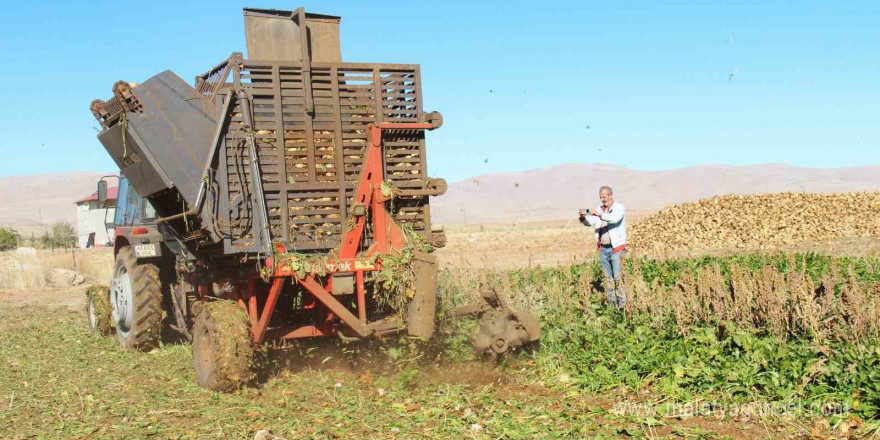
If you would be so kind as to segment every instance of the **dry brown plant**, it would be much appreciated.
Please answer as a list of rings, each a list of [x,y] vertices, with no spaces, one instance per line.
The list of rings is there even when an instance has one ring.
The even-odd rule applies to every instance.
[[[41,288],[46,285],[45,270],[43,265],[37,258],[24,254],[18,254],[14,252],[5,252],[0,255],[0,290],[9,290],[22,291],[32,289]]]
[[[38,250],[35,254],[21,253],[14,251],[0,253],[0,290],[26,291],[32,289],[44,288],[47,284],[46,277],[47,272],[55,268],[60,268],[74,270],[84,275],[93,282],[104,283],[108,282],[112,275],[113,265],[113,254],[111,249],[78,249],[73,251],[69,250]]]
[[[788,327],[795,333],[809,335],[818,340],[825,339],[820,324],[823,308],[817,293],[817,287],[804,270],[792,270],[788,277],[788,283],[790,287],[791,303]]]
[[[699,270],[698,275],[697,291],[700,305],[698,309],[698,319],[702,322],[710,322],[721,319],[725,321],[729,320],[727,309],[729,293],[718,263],[705,267]]]
[[[785,271],[768,262],[754,270],[738,264],[731,264],[724,270],[716,263],[696,269],[683,268],[677,280],[667,287],[656,277],[649,285],[645,280],[642,266],[637,260],[628,265],[624,286],[627,292],[627,315],[647,317],[650,324],[657,327],[672,323],[683,336],[695,325],[715,325],[725,329],[732,325],[740,329],[763,331],[779,336],[805,338],[821,345],[831,340],[857,341],[880,337],[880,283],[868,284],[857,279],[853,268],[840,268],[840,260],[831,258],[828,271],[816,280],[807,273],[805,262],[790,255]],[[544,314],[562,315],[567,319],[594,319],[595,303],[605,301],[604,286],[594,278],[589,267],[579,278],[569,268],[520,270],[514,273],[454,269],[443,278],[444,290],[454,289],[463,297],[477,298],[480,283],[490,282],[510,296],[511,306]]]

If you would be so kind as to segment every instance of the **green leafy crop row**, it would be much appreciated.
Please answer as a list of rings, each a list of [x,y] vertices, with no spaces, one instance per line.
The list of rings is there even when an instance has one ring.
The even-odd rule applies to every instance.
[[[542,341],[533,355],[545,378],[571,377],[571,385],[594,392],[623,386],[683,401],[708,397],[743,402],[767,401],[841,404],[866,419],[880,414],[880,339],[877,332],[880,319],[880,260],[869,258],[833,258],[816,254],[751,255],[670,260],[633,259],[626,261],[628,307],[620,311],[604,303],[602,274],[596,262],[557,268],[535,268],[501,272],[445,271],[441,277],[441,295],[447,308],[475,295],[480,284],[493,283],[510,294],[513,305],[536,312],[542,324]]]

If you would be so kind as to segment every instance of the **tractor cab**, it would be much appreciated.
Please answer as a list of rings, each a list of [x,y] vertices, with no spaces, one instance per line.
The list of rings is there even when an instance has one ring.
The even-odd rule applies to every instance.
[[[149,220],[156,218],[156,212],[147,199],[139,196],[132,186],[129,181],[124,175],[120,175],[119,178],[117,201],[117,206],[111,223],[105,217],[105,224],[108,229],[120,227],[128,227],[132,226],[153,223]],[[106,200],[107,194],[107,182],[105,177],[98,182],[98,201]]]
[[[106,200],[107,194],[107,179],[111,177],[118,178],[117,206],[112,221],[107,218],[105,212],[105,226],[109,229],[113,229],[113,240],[114,253],[118,252],[121,247],[132,246],[136,258],[158,257],[162,255],[161,243],[163,239],[156,223],[157,214],[150,202],[137,194],[130,182],[125,176],[120,174],[119,176],[105,176],[98,183],[98,200]]]
[[[129,226],[147,223],[151,223],[149,220],[156,218],[156,214],[155,210],[149,202],[144,198],[139,196],[125,176],[120,176],[118,198],[118,202],[113,221],[114,227],[119,226]]]

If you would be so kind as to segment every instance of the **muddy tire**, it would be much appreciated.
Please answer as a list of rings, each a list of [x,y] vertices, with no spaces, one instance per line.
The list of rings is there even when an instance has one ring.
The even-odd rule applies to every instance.
[[[130,247],[126,246],[121,248],[117,254],[113,281],[111,282],[110,297],[113,312],[112,317],[120,345],[124,348],[148,351],[158,346],[161,338],[163,316],[162,307],[162,290],[159,269],[155,264],[137,261]]]
[[[250,323],[246,312],[233,301],[220,300],[204,304],[196,318],[192,333],[193,337],[192,344],[196,378],[199,385],[212,390],[224,392],[234,390],[252,379],[251,363],[254,356],[254,347],[251,336]]]
[[[89,329],[90,333],[103,336],[110,335],[113,329],[111,322],[112,310],[109,293],[109,288],[102,286],[92,286],[87,291],[87,310],[89,321]]]

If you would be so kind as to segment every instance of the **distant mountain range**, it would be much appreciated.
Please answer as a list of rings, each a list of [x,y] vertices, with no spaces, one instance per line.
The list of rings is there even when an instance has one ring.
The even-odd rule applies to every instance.
[[[98,180],[111,172],[69,172],[67,173],[30,175],[6,177],[0,177],[0,226],[12,227],[21,233],[39,232],[50,227],[53,222],[60,220],[68,221],[76,227],[76,207],[75,202],[89,196],[96,191]],[[116,182],[112,179],[111,186],[115,186]]]
[[[841,168],[803,168],[780,164],[765,164],[740,166],[706,165],[661,171],[641,171],[608,164],[588,164],[572,163],[519,172],[490,174],[470,178],[451,184],[447,193],[431,200],[432,219],[435,224],[461,224],[467,219],[467,223],[483,223],[574,218],[579,208],[594,207],[598,204],[598,188],[604,184],[614,188],[615,198],[626,205],[628,210],[650,212],[667,205],[693,201],[716,195],[735,194],[790,192],[813,192],[818,193],[880,190],[880,166],[872,166]]]
[[[706,165],[662,171],[642,171],[606,164],[563,164],[550,167],[519,172],[490,174],[473,177],[451,184],[446,194],[431,200],[433,223],[438,224],[452,224],[481,223],[564,219],[576,216],[577,209],[598,205],[598,188],[603,185],[613,186],[616,198],[632,211],[649,212],[665,206],[718,195],[735,193],[812,192],[816,193],[880,190],[880,166],[817,169],[795,167],[782,164],[769,164],[738,166]],[[24,233],[35,232],[59,219],[75,223],[76,215],[75,202],[94,193],[99,178],[111,172],[72,172],[68,173],[0,177],[0,226],[12,227]]]

